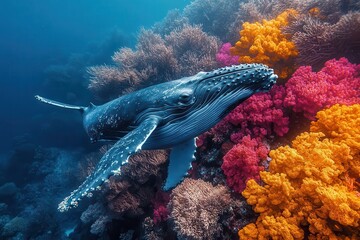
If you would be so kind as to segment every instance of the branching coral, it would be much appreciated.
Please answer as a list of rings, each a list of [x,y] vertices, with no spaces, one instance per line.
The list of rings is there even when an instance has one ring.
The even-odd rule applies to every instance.
[[[295,0],[291,1],[283,0],[249,0],[241,4],[241,6],[238,19],[245,19],[250,22],[257,21],[264,19],[269,19],[273,18],[285,10],[290,8],[294,9],[300,13],[314,13],[313,10],[314,10],[322,16],[328,20],[338,19],[341,14],[348,13],[348,11],[354,11],[359,10],[360,6],[359,2],[355,0],[349,0],[345,1],[339,0]]]
[[[183,28],[174,30],[168,35],[164,37],[149,30],[143,30],[140,34],[135,51],[129,48],[122,48],[113,55],[114,66],[95,66],[88,69],[90,76],[90,83],[89,88],[99,97],[104,100],[111,99],[125,93],[154,84],[197,73],[201,70],[210,70],[216,67],[215,55],[219,47],[218,39],[203,32],[199,26],[184,25]]]
[[[359,228],[360,224],[360,199],[359,195],[360,161],[360,103],[351,106],[335,105],[328,109],[321,111],[317,114],[318,121],[312,123],[311,132],[301,134],[293,141],[292,146],[281,147],[270,152],[272,160],[270,164],[270,172],[260,172],[261,178],[265,185],[261,186],[253,180],[249,180],[243,195],[247,200],[260,215],[256,222],[248,225],[239,231],[240,239],[303,239],[306,231],[309,239],[356,239],[360,238]]]
[[[264,19],[270,19],[275,17],[285,10],[289,8],[297,9],[296,7],[299,1],[291,1],[291,2],[284,0],[250,0],[248,1],[244,1],[240,6],[240,10],[238,19],[240,18],[246,20],[244,21],[253,22],[260,21]]]
[[[175,59],[177,59],[178,63],[176,67],[176,77],[182,77],[188,75],[192,75],[197,73],[201,70],[211,70],[217,67],[217,63],[215,59],[215,56],[218,50],[220,44],[217,38],[213,36],[207,34],[202,30],[200,26],[194,26],[186,25],[184,28],[173,31],[165,37],[165,41],[168,46],[172,49]]]
[[[219,37],[221,40],[225,41],[228,37],[229,32],[227,26],[230,26],[234,21],[235,23],[236,15],[235,13],[238,11],[241,1],[242,0],[195,0],[185,7],[184,12],[184,16],[188,18],[191,24],[201,24],[205,32],[212,35]]]
[[[230,205],[231,201],[230,194],[225,186],[218,186],[214,187],[211,183],[207,183],[202,180],[185,179],[182,183],[173,190],[169,205],[171,217],[175,224],[175,229],[177,232],[179,237],[187,239],[214,239],[217,232],[219,232],[220,227],[218,223],[219,217]]]
[[[155,189],[159,187],[162,183],[164,174],[163,172],[168,155],[166,151],[159,150],[153,151],[142,151],[130,157],[128,165],[122,167],[122,175],[117,177],[112,177],[107,185],[104,186],[104,191],[105,193],[96,204],[90,205],[88,209],[82,214],[81,218],[82,222],[90,227],[90,232],[94,234],[103,234],[103,232],[109,224],[114,218],[118,219],[125,216],[130,217],[137,217],[143,215],[149,208],[155,195]]]
[[[333,59],[326,62],[324,67],[318,73],[312,72],[311,66],[305,66],[298,68],[291,78],[286,84],[286,96],[284,102],[286,106],[290,106],[296,112],[303,112],[306,117],[310,119],[313,119],[317,111],[318,111],[325,107],[328,107],[336,103],[343,104],[349,104],[360,103],[360,65],[352,64],[345,58],[342,58],[338,60]]]
[[[247,63],[260,62],[268,65],[274,68],[276,73],[278,74],[280,78],[285,79],[292,71],[292,62],[298,53],[294,43],[289,40],[289,37],[282,33],[281,28],[288,25],[288,17],[297,13],[293,10],[286,10],[275,18],[269,21],[263,20],[262,23],[257,22],[253,23],[247,22],[243,24],[243,28],[240,32],[240,39],[230,51],[234,55],[239,55],[239,63]]]
[[[265,169],[259,164],[266,159],[269,151],[267,147],[262,143],[260,139],[251,139],[250,136],[245,136],[239,144],[235,145],[223,158],[223,163],[221,167],[224,172],[226,176],[227,183],[231,188],[240,193],[245,189],[246,183],[249,179],[255,179],[257,182],[260,179],[259,172]]]
[[[172,49],[167,46],[161,36],[149,30],[142,30],[138,39],[138,41],[135,52],[129,48],[121,48],[119,51],[115,52],[112,58],[116,65],[95,66],[88,69],[88,73],[91,75],[89,87],[99,98],[106,100],[111,99],[120,95],[157,82],[169,80],[174,73],[177,65],[177,62],[172,53]]]
[[[181,29],[185,26],[190,24],[188,18],[184,17],[181,11],[177,9],[175,9],[169,11],[164,19],[159,22],[155,23],[153,27],[151,28],[154,32],[163,36],[169,35],[171,32],[177,29]]]
[[[359,12],[353,12],[342,16],[336,23],[332,24],[322,21],[317,18],[311,18],[307,17],[298,19],[296,30],[297,29],[293,36],[292,40],[295,44],[299,52],[299,55],[296,61],[299,65],[310,65],[317,69],[325,63],[328,60],[333,58],[346,57],[351,61],[356,63],[360,63],[360,14]]]
[[[154,181],[148,187],[144,184],[151,181],[152,177],[157,176],[158,182],[162,182],[162,175],[160,172],[160,167],[167,161],[167,155],[166,151],[162,151],[143,151],[133,156],[129,160],[129,164],[122,168],[123,176],[118,179],[112,178],[109,184],[109,189],[107,190],[106,199],[108,208],[114,213],[121,215],[128,212],[131,215],[140,215],[144,212],[142,208],[150,203],[155,194],[153,189],[155,184],[161,184]]]
[[[96,203],[94,204],[89,206],[82,214],[80,218],[83,223],[86,224],[91,224],[90,228],[90,232],[95,235],[99,235],[103,233],[105,231],[107,223],[108,223],[112,220],[111,219],[109,215],[107,215],[105,208],[100,203]]]

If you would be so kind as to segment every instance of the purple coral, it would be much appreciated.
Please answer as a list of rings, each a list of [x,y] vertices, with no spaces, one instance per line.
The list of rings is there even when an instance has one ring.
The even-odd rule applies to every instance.
[[[216,55],[216,59],[218,63],[222,66],[227,66],[231,65],[238,64],[238,60],[239,58],[240,57],[231,55],[230,50],[230,48],[233,46],[229,43],[224,43],[226,44],[223,44],[219,51]]]

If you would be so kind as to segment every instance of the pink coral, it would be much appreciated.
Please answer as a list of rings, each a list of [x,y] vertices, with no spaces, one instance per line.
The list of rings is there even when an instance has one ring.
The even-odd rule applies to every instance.
[[[154,224],[157,224],[167,220],[169,215],[169,212],[167,208],[167,204],[169,203],[170,198],[170,194],[165,192],[159,191],[158,191],[155,196],[155,197],[152,202],[154,206],[153,219]]]
[[[284,112],[283,101],[285,94],[285,89],[281,86],[274,86],[269,92],[256,94],[251,97],[245,102],[236,108],[224,119],[235,126],[240,127],[240,130],[231,135],[231,140],[236,143],[244,137],[245,135],[250,134],[254,137],[263,137],[272,135],[274,133],[282,137],[288,130],[289,119]]]
[[[219,50],[219,51],[216,55],[216,59],[218,63],[222,66],[227,66],[231,65],[238,64],[238,56],[231,55],[230,50],[231,46],[232,47],[230,43],[226,43],[222,45],[222,46]]]
[[[259,172],[265,169],[261,165],[260,167],[260,162],[266,159],[269,149],[262,143],[260,139],[251,139],[250,136],[247,136],[242,139],[241,143],[235,146],[225,155],[223,159],[223,163],[221,167],[224,172],[226,176],[227,184],[237,192],[242,192],[246,186],[246,182],[250,179],[260,180]]]
[[[168,218],[169,213],[166,207],[166,206],[161,205],[159,206],[158,207],[154,209],[154,215],[153,220],[154,224],[158,224],[159,223],[167,220]]]
[[[284,102],[285,106],[290,106],[296,112],[303,112],[305,117],[310,119],[314,119],[315,113],[324,108],[329,107],[337,103],[349,105],[356,103],[360,103],[360,64],[358,65],[350,63],[345,57],[338,60],[333,59],[326,62],[324,67],[318,72],[312,72],[312,68],[309,66],[303,66],[297,69],[296,71],[286,84],[286,96]]]
[[[269,137],[274,135],[281,136],[285,135],[289,129],[289,118],[287,115],[283,102],[286,94],[283,86],[275,85],[268,93],[259,93],[254,95],[238,106],[227,116],[220,122],[210,130],[200,136],[197,142],[197,146],[204,148],[212,143],[223,144],[229,139],[235,144],[240,142],[244,136],[249,135],[253,138],[262,138]],[[229,149],[228,145],[227,147],[222,149]],[[222,151],[225,153],[228,151]]]

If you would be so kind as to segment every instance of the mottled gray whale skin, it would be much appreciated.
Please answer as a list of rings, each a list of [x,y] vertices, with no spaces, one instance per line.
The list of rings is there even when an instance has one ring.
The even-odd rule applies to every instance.
[[[91,105],[87,107],[73,106],[36,96],[37,99],[43,102],[65,108],[77,110],[83,112],[83,123],[85,130],[93,142],[101,140],[112,140],[117,142],[103,156],[95,170],[84,182],[81,186],[70,194],[59,206],[59,211],[66,211],[71,207],[76,206],[82,197],[88,196],[112,175],[121,173],[121,166],[127,163],[130,156],[141,149],[156,149],[173,148],[174,154],[170,155],[169,173],[164,188],[169,189],[175,186],[181,180],[193,158],[195,149],[194,138],[212,127],[217,123],[230,111],[240,103],[256,92],[267,91],[275,84],[277,77],[271,68],[261,64],[243,64],[218,69],[210,72],[201,72],[193,76],[151,86],[135,92],[125,95],[99,106]]]

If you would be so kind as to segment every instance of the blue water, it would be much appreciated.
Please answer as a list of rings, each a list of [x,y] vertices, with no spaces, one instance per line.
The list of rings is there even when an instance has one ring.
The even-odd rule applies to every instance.
[[[137,34],[141,26],[148,27],[161,20],[166,14],[169,9],[182,8],[190,1],[180,0],[176,1],[162,0],[133,0],[129,1],[113,0],[21,0],[17,1],[9,0],[2,0],[0,10],[0,82],[1,86],[0,99],[1,118],[0,131],[0,153],[8,152],[21,138],[36,144],[47,144],[51,142],[51,146],[74,147],[88,143],[79,123],[80,119],[76,114],[68,113],[66,118],[71,118],[76,121],[67,121],[60,116],[52,116],[60,113],[34,102],[33,95],[41,94],[59,99],[66,99],[64,95],[66,91],[60,87],[48,86],[46,79],[50,77],[46,73],[50,66],[62,66],[67,64],[71,56],[76,53],[84,58],[84,52],[98,57],[88,64],[92,65],[101,64],[109,62],[111,54],[117,48],[123,46],[123,41],[116,41],[121,35],[127,38],[126,45],[133,46]],[[77,102],[86,105],[91,96],[84,88],[72,89]],[[107,44],[107,52],[99,53],[99,47]],[[63,131],[59,132],[55,127],[60,127]]]
[[[25,236],[32,236],[31,239],[65,239],[75,228],[80,221],[81,210],[75,210],[68,214],[60,214],[57,210],[57,205],[65,195],[79,184],[79,173],[72,170],[79,168],[79,160],[86,160],[86,154],[93,150],[98,151],[100,145],[91,144],[83,129],[79,113],[59,110],[42,104],[35,100],[34,95],[39,94],[51,98],[81,105],[88,105],[90,101],[97,102],[87,88],[86,67],[95,65],[110,64],[112,54],[121,47],[134,47],[137,35],[142,27],[148,28],[165,17],[168,11],[175,8],[182,9],[190,0],[171,1],[167,0],[41,0],[2,0],[0,4],[0,174],[0,239],[29,239]]]

